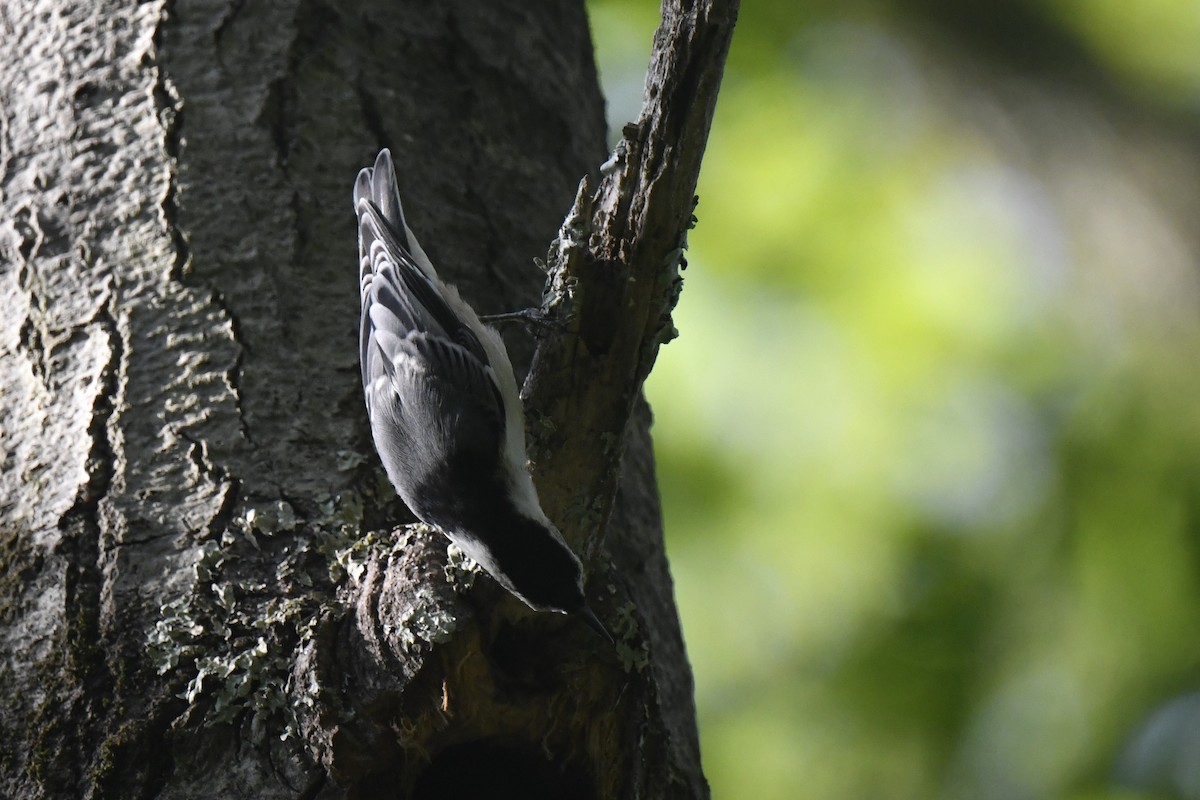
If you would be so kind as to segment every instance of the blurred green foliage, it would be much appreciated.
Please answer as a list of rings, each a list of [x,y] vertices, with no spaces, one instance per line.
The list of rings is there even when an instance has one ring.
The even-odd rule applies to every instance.
[[[694,671],[705,769],[717,798],[1134,798],[1194,796],[1164,777],[1165,795],[1129,788],[1116,766],[1125,744],[1157,705],[1200,684],[1200,325],[1196,243],[1186,225],[1200,189],[1182,179],[1200,160],[1200,148],[1159,152],[1154,130],[1132,141],[1121,118],[1135,106],[1093,105],[1087,81],[1016,73],[938,35],[936,2],[911,26],[901,4],[744,2],[705,163],[685,289],[675,320],[683,336],[664,350],[649,381],[669,550]],[[1142,4],[1060,0],[1022,7],[1096,59],[1074,71],[1127,89],[1142,107],[1183,108],[1200,96],[1200,4],[1165,0]],[[636,116],[657,4],[643,0],[589,1],[613,127]]]

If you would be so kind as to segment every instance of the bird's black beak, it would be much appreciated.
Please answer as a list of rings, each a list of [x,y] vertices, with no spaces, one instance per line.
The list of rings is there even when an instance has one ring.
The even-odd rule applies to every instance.
[[[579,610],[575,612],[589,627],[607,641],[611,645],[615,645],[615,641],[609,632],[596,616],[589,606],[585,603]]]

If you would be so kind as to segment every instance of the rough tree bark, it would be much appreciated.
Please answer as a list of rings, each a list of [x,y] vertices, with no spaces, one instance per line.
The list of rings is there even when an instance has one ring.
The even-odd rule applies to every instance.
[[[32,0],[0,6],[0,416],[0,797],[310,798],[504,795],[560,797],[704,797],[689,673],[665,562],[642,382],[668,332],[693,192],[737,3],[666,2],[643,113],[605,167],[603,115],[582,3],[491,2],[151,2]],[[529,613],[449,553],[442,536],[412,521],[386,483],[370,445],[356,372],[357,292],[350,182],[381,146],[392,147],[412,224],[440,270],[482,314],[527,306],[546,281],[545,312],[558,323],[544,327],[526,389],[536,479],[548,512],[586,557],[592,602],[620,639],[615,652],[569,619]],[[516,329],[507,337],[517,365],[530,363],[531,335]],[[552,239],[549,281],[532,266]]]

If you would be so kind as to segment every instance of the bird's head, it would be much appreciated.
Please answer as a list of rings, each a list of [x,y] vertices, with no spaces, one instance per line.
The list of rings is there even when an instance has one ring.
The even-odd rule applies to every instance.
[[[583,588],[583,574],[581,562],[566,544],[558,530],[550,522],[519,515],[506,524],[506,530],[488,538],[488,554],[479,560],[487,572],[505,588],[535,610],[560,612],[577,616],[604,638],[611,642],[611,636],[588,606]]]

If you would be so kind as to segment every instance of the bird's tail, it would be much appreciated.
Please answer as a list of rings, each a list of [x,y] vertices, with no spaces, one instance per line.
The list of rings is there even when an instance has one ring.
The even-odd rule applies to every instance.
[[[368,216],[360,208],[360,204],[365,200],[375,205],[391,228],[398,242],[413,259],[419,268],[431,279],[437,279],[435,270],[406,222],[398,189],[395,169],[389,150],[385,148],[378,153],[374,166],[362,169],[359,173],[354,186],[353,201],[359,220],[360,253],[370,253],[371,244],[378,235],[373,226],[365,221]]]

